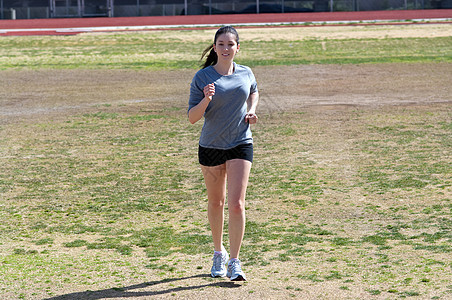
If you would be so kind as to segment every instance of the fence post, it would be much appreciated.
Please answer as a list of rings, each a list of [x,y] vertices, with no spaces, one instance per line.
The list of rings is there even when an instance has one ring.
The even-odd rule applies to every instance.
[[[14,8],[10,8],[11,14],[11,18],[12,20],[16,20],[16,10]]]
[[[83,17],[82,5],[81,0],[77,0],[77,10],[78,16],[79,18]]]
[[[112,0],[108,0],[108,8],[109,6],[108,13],[108,17],[114,17],[114,1]]]

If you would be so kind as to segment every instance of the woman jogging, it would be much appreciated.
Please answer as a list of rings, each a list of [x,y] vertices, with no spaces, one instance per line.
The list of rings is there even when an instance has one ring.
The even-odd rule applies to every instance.
[[[212,277],[222,277],[227,276],[233,281],[246,281],[245,275],[241,268],[239,254],[245,230],[245,198],[248,181],[253,158],[253,140],[249,125],[257,122],[256,108],[258,101],[258,91],[255,78],[250,68],[235,63],[234,58],[240,48],[238,32],[232,27],[226,26],[221,28],[216,32],[213,44],[204,51],[202,58],[207,57],[202,69],[197,72],[191,84],[188,112],[189,121],[194,124],[204,116],[204,123],[200,137],[198,155],[207,190],[208,202],[208,217],[211,229],[214,247],[213,265],[211,271]],[[230,258],[223,244],[224,208],[227,191],[229,223]]]

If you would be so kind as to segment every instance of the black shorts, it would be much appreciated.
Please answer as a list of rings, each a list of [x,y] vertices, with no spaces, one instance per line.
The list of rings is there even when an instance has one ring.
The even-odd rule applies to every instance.
[[[212,148],[207,148],[200,146],[198,151],[199,163],[204,166],[215,166],[223,164],[228,160],[237,159],[242,159],[247,160],[251,162],[253,161],[253,144],[242,144],[227,150],[216,149]]]

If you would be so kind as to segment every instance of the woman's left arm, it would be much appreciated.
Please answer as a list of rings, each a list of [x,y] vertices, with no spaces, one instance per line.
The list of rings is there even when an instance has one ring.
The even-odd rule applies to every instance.
[[[257,123],[258,118],[256,114],[256,110],[258,102],[259,95],[258,92],[253,92],[255,93],[250,94],[247,100],[247,113],[245,117],[245,121],[249,123],[249,124],[253,124]]]

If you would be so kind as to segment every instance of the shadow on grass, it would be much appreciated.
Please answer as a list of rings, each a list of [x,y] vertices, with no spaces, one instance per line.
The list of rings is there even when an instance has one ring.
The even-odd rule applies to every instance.
[[[77,292],[69,294],[57,296],[45,299],[46,300],[80,299],[89,300],[115,298],[131,298],[152,296],[176,293],[183,291],[201,289],[201,288],[210,287],[237,288],[242,285],[229,281],[225,281],[182,287],[176,287],[165,289],[149,291],[135,291],[133,290],[144,289],[161,284],[197,278],[211,278],[209,274],[200,274],[194,276],[170,279],[166,279],[158,281],[145,282],[140,284],[119,288],[113,288],[95,291],[91,291]]]

